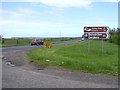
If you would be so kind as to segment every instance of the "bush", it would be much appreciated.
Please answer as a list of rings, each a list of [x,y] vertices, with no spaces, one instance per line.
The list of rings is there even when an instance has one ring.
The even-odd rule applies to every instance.
[[[112,35],[111,34],[111,38],[109,40],[110,43],[114,43],[120,45],[120,41],[119,43],[120,39],[120,36],[116,34]]]

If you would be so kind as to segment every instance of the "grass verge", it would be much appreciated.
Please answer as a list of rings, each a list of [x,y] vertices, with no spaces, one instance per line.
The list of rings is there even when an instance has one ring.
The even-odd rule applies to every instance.
[[[31,61],[38,63],[39,65],[46,66],[54,66],[61,67],[67,69],[74,70],[78,70],[83,72],[96,73],[108,74],[113,75],[117,75],[118,73],[118,46],[114,44],[106,42],[104,42],[104,52],[102,55],[102,48],[101,41],[91,41],[90,52],[88,52],[88,42],[86,41],[84,42],[79,42],[75,44],[71,45],[58,46],[54,47],[47,49],[49,48],[39,48],[31,50],[28,54],[29,57]]]

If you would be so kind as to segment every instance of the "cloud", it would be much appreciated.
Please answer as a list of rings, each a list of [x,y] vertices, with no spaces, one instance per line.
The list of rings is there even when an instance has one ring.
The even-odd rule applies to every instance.
[[[14,28],[15,29],[20,28],[18,29],[22,28],[25,29],[23,28],[33,29],[34,31],[35,28],[42,29],[40,28],[53,30],[56,29],[60,28],[58,29],[62,28],[61,29],[67,28],[65,29],[70,28],[77,28],[81,26],[79,24],[69,23],[56,22],[44,21],[39,21],[35,20],[30,22],[31,21],[23,20],[14,20],[10,19],[8,20],[0,21],[1,26],[2,24],[3,30],[5,29],[9,30],[11,27],[11,29]]]
[[[76,7],[80,8],[85,7],[85,8],[89,6],[90,4],[91,6],[91,0],[2,0],[2,2],[36,2],[41,3],[45,5],[50,6],[62,8]]]
[[[78,7],[79,8],[84,7],[88,7],[91,3],[91,1],[89,0],[39,0],[41,3],[46,5],[51,6],[63,8],[72,7]]]
[[[1,23],[3,27],[7,28],[9,28],[5,26],[17,27],[21,28],[19,27],[34,27],[43,28],[41,27],[46,28],[44,27],[49,28],[66,28],[70,27],[70,28],[74,27],[78,27],[81,25],[77,24],[72,23],[74,24],[65,23],[51,22],[45,21],[47,22],[43,21],[38,21],[40,22],[36,21],[32,21],[32,22],[20,20],[3,20],[5,21],[0,21],[0,25]]]
[[[111,3],[116,2],[118,2],[120,0],[36,0],[43,4],[50,6],[58,7],[63,8],[75,7],[80,8],[90,8],[90,7],[92,4],[92,2],[113,2]],[[30,0],[32,1],[34,0]]]
[[[116,3],[120,1],[120,0],[2,0],[2,2],[28,2],[35,3],[36,1],[36,5],[38,3],[40,3],[47,6],[61,8],[68,8],[72,7],[79,8],[84,8],[91,9],[91,6],[93,2],[107,2]]]
[[[81,33],[80,31],[78,34],[77,29],[79,32],[80,27],[81,28],[83,27],[78,24],[70,23],[64,23],[52,22],[38,21],[40,22],[35,21],[29,22],[30,21],[16,20],[3,20],[5,21],[0,21],[0,23],[2,26],[2,30],[3,30],[2,34],[5,36],[11,36],[9,37],[18,36],[36,36],[36,37],[40,35],[41,37],[46,36],[44,37],[49,36],[47,37],[52,36],[52,37],[55,36],[59,36],[59,32],[62,32],[62,35],[66,36],[71,35],[74,33],[75,34],[77,34],[76,35]],[[74,34],[73,36],[75,36]],[[76,32],[75,31],[76,29]]]
[[[116,3],[120,1],[120,0],[92,0],[92,2],[109,2]]]
[[[0,10],[0,12],[2,16],[3,21],[5,19],[9,19],[7,20],[11,19],[15,20],[13,19],[17,20],[16,19],[18,20],[19,18],[21,20],[22,19],[35,18],[37,17],[35,16],[39,16],[39,12],[30,8],[24,8],[20,7],[22,8],[17,8],[13,10],[4,10],[6,9]]]
[[[13,18],[18,17],[22,17],[23,15],[24,14],[20,13],[14,11],[6,10],[3,10],[1,11],[3,19],[5,16],[5,18],[8,17],[15,17]]]

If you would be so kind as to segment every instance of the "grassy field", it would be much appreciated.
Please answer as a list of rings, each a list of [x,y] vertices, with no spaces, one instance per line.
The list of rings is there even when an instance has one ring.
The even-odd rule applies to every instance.
[[[31,60],[39,64],[39,65],[48,66],[54,66],[61,67],[67,69],[74,70],[78,70],[83,72],[96,73],[108,74],[113,75],[117,75],[118,73],[118,46],[114,44],[110,43],[109,44],[106,40],[104,43],[104,51],[103,55],[102,52],[101,47],[102,49],[101,41],[91,41],[90,53],[89,51],[88,53],[88,41],[83,41],[85,42],[79,42],[75,44],[71,45],[58,46],[47,49],[49,48],[46,48],[34,49],[29,52],[28,55]]]
[[[12,38],[8,39],[2,39],[1,44],[2,47],[11,46],[23,46],[30,45],[30,43],[32,39],[26,38]]]
[[[33,38],[9,38],[11,39],[3,38],[5,39],[1,39],[0,42],[0,46],[2,47],[15,46],[27,46],[31,45],[31,40],[32,42]],[[59,43],[67,41],[74,40],[74,38],[66,38],[64,39],[60,38],[62,39],[58,38],[45,38],[45,40],[49,40],[53,43],[51,44]],[[42,40],[44,40],[43,37]],[[39,38],[38,37],[38,39],[39,39]],[[40,39],[41,39],[41,38],[40,37]]]

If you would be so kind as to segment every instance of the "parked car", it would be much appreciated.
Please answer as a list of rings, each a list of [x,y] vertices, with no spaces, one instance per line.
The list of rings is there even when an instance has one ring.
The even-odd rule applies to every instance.
[[[43,45],[45,43],[43,41],[38,39],[35,39],[31,41],[31,45]]]

